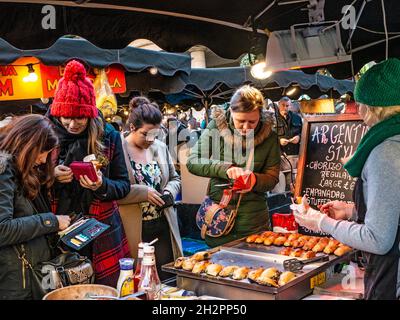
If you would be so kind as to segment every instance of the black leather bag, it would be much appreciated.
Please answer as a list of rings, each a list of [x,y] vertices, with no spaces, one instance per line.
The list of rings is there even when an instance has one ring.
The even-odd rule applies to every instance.
[[[83,256],[76,252],[66,252],[49,261],[40,263],[36,269],[41,272],[42,275],[46,276],[46,272],[50,276],[49,280],[51,280],[52,284],[55,284],[55,288],[79,284],[89,284],[94,282],[94,272],[91,261],[87,257]]]
[[[94,282],[94,272],[91,261],[86,257],[80,255],[76,252],[70,252],[62,253],[52,260],[40,263],[38,265],[34,266],[27,260],[25,251],[22,246],[19,250],[15,245],[14,248],[23,265],[22,266],[23,270],[29,271],[30,284],[32,289],[33,300],[41,299],[46,294],[51,291],[62,287],[80,284],[89,284]],[[24,278],[24,285],[26,285],[26,279]]]

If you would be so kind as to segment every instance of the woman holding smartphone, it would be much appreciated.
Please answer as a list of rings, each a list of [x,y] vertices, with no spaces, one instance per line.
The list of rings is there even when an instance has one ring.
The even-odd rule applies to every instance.
[[[51,260],[54,256],[46,236],[67,228],[71,222],[69,216],[63,215],[54,215],[51,211],[48,192],[54,180],[53,169],[50,153],[56,147],[58,140],[48,119],[40,115],[29,115],[15,118],[7,125],[0,129],[0,300],[9,299],[41,299],[34,287],[31,279],[29,270],[21,259],[25,255],[26,260],[34,267],[39,263]]]
[[[137,246],[139,241],[149,242],[156,238],[160,239],[155,244],[158,272],[162,280],[171,276],[161,271],[161,265],[172,261],[183,254],[176,210],[171,206],[181,187],[180,178],[175,170],[171,156],[165,144],[156,138],[160,131],[162,115],[157,105],[150,102],[146,97],[136,97],[131,100],[128,122],[130,133],[125,139],[124,146],[126,153],[126,160],[130,170],[131,182],[131,192],[126,198],[118,203],[123,204],[135,204],[128,213],[130,218],[129,226],[125,224],[132,253],[137,252]],[[120,209],[124,211],[124,205]]]
[[[123,198],[129,193],[129,178],[124,159],[120,135],[110,125],[106,125],[96,107],[95,91],[91,82],[87,77],[84,66],[77,61],[73,60],[66,65],[64,76],[60,81],[48,116],[55,126],[56,132],[60,140],[60,145],[58,157],[58,165],[55,169],[56,184],[54,190],[54,209],[57,214],[83,214],[111,226],[108,230],[95,239],[92,244],[82,249],[80,253],[87,256],[92,260],[95,271],[95,282],[115,287],[119,276],[119,259],[130,256],[127,240],[123,228],[116,200]],[[96,158],[103,164],[101,169],[97,171],[97,181],[93,181],[86,175],[81,175],[79,181],[74,178],[73,173],[69,166],[74,161],[81,161],[90,154],[94,154]]]

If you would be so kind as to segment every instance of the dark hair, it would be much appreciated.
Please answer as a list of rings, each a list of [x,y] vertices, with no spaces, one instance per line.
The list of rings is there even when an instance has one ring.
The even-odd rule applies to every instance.
[[[49,154],[45,164],[38,167],[35,166],[35,162],[40,153],[50,151],[56,147],[58,143],[58,139],[53,129],[52,123],[44,116],[32,114],[13,118],[11,122],[0,130],[0,150],[5,151],[13,156],[18,179],[22,187],[23,193],[32,200],[36,198],[41,186],[44,185],[49,189],[54,181],[54,165]]]
[[[233,112],[251,112],[257,110],[262,110],[265,102],[264,98],[261,92],[257,89],[248,85],[245,85],[236,90],[232,97],[230,101],[230,107]]]
[[[129,106],[130,111],[127,123],[128,125],[132,124],[136,129],[141,128],[145,124],[159,125],[162,120],[162,114],[157,104],[142,96],[138,96],[140,97],[135,97],[130,101]]]
[[[279,100],[279,104],[281,102],[291,102],[291,99],[289,97],[285,96],[283,97]]]

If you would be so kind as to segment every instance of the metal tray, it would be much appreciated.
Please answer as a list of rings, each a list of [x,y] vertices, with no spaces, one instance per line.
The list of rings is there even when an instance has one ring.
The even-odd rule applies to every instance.
[[[354,251],[352,251],[341,257],[330,255],[329,261],[316,263],[305,266],[301,273],[298,273],[295,279],[283,286],[277,288],[260,285],[256,283],[251,283],[248,279],[240,280],[234,280],[229,278],[213,277],[203,274],[193,274],[192,272],[173,268],[174,262],[162,266],[162,270],[176,274],[178,285],[187,290],[195,291],[197,295],[209,295],[229,299],[300,299],[311,293],[313,289],[310,283],[312,278],[324,272],[329,268],[342,261],[349,260]],[[292,258],[277,254],[281,248],[276,246],[265,246],[262,244],[249,244],[241,239],[211,250],[213,253],[211,258],[211,262],[220,264],[224,266],[232,265],[245,266],[253,268],[257,268],[261,267],[265,268],[274,267],[283,272],[283,261]]]

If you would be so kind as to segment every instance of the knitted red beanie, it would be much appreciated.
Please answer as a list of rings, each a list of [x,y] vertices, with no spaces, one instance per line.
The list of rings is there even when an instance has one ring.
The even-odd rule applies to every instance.
[[[63,117],[72,118],[76,117],[95,118],[98,116],[98,110],[96,106],[96,101],[94,88],[92,83],[86,76],[86,71],[84,66],[80,62],[73,60],[66,65],[63,78],[60,79],[50,111],[51,115],[55,117]]]

